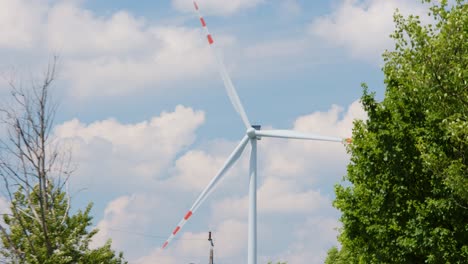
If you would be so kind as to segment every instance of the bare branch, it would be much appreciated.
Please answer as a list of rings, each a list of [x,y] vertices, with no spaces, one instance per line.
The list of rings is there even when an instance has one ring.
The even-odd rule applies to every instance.
[[[0,141],[0,175],[4,180],[7,196],[10,200],[13,217],[20,227],[30,248],[35,252],[30,236],[30,231],[24,222],[31,221],[23,217],[31,218],[39,228],[49,257],[53,252],[53,243],[49,237],[48,222],[50,218],[56,219],[54,205],[54,190],[61,190],[64,186],[60,175],[66,175],[64,183],[68,181],[69,172],[64,170],[70,165],[58,148],[50,138],[57,106],[50,101],[50,88],[55,79],[57,59],[55,55],[49,64],[41,82],[37,83],[31,78],[32,89],[26,90],[12,80],[8,81],[14,106],[6,107],[0,107],[0,121],[8,127],[8,138]],[[15,196],[20,192],[21,202],[15,200]],[[68,214],[70,199],[68,195],[66,214]],[[60,176],[55,179],[54,174]],[[9,159],[16,161],[11,163]]]
[[[67,204],[67,206],[63,216],[62,217],[61,225],[64,224],[64,223],[67,218],[67,216],[69,212],[71,199],[70,198],[69,189],[69,185],[67,181],[66,188]]]

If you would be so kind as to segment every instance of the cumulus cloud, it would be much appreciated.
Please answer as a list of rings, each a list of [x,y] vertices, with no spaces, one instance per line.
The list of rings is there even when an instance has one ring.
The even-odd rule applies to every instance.
[[[298,117],[294,123],[294,130],[327,135],[333,135],[345,138],[350,137],[350,128],[352,127],[354,119],[360,119],[362,120],[367,118],[366,114],[362,108],[361,102],[355,100],[346,110],[342,107],[337,105],[332,105],[331,109],[325,112],[317,112],[307,115]]]
[[[109,15],[99,15],[81,6],[82,1],[4,0],[0,2],[0,28],[2,32],[0,39],[0,48],[11,49],[20,52],[16,57],[25,56],[29,59],[44,53],[57,52],[61,59],[60,77],[66,81],[69,94],[75,98],[94,96],[108,96],[125,95],[144,90],[160,91],[164,87],[184,81],[203,78],[215,72],[215,61],[200,27],[193,27],[158,25],[125,11],[118,11]],[[230,46],[234,38],[228,36],[219,36],[218,41]]]
[[[152,233],[161,229],[155,223],[161,223],[161,212],[168,212],[162,209],[170,210],[169,207],[164,208],[165,203],[164,198],[158,195],[147,193],[122,196],[110,201],[106,208],[103,219],[96,225],[100,232],[94,237],[92,246],[100,246],[104,244],[110,236],[112,237],[113,247],[119,250],[124,250],[129,254],[125,255],[134,263],[158,263],[165,264],[187,262],[189,258],[195,258],[200,257],[206,260],[206,255],[208,251],[207,232],[201,232],[197,233],[188,231],[181,234],[168,249],[163,251],[159,248],[164,240],[159,237],[154,237],[149,244],[144,235],[145,233],[150,238]],[[212,230],[215,235],[216,247],[216,254],[218,258],[229,258],[239,255],[244,248],[247,226],[245,222],[234,220],[226,220],[218,225]],[[150,253],[143,254],[145,250]]]
[[[194,233],[192,232],[184,232],[178,241],[165,250],[157,248],[152,251],[148,255],[138,258],[134,263],[143,264],[157,263],[164,264],[187,263],[195,261],[201,263],[207,260],[209,249],[209,244],[207,240],[207,232]],[[234,220],[228,220],[221,223],[217,228],[213,230],[215,245],[215,258],[219,261],[224,259],[231,260],[242,260],[245,258],[238,255],[244,255],[245,243],[247,239],[247,223]]]
[[[420,15],[424,17],[426,13],[424,6],[420,3],[416,1],[394,0],[341,0],[333,9],[330,14],[315,19],[310,26],[310,33],[326,40],[333,45],[341,46],[349,50],[353,57],[373,61],[377,60],[385,49],[392,49],[391,45],[392,41],[389,36],[393,31],[394,27],[393,18],[393,14],[397,8],[405,15],[411,14]]]
[[[181,80],[181,75],[186,80],[205,76],[213,70],[214,61],[200,29],[192,29],[183,27],[150,25],[144,19],[135,17],[127,12],[121,10],[109,17],[101,17],[70,2],[65,2],[52,7],[49,13],[47,26],[48,30],[48,44],[51,49],[56,49],[63,53],[65,58],[64,67],[64,76],[70,82],[73,95],[81,97],[86,96],[106,96],[122,95],[145,89],[154,89],[162,84]]]
[[[301,190],[300,185],[296,179],[292,179],[288,180],[275,178],[272,177],[265,180],[265,182],[259,187],[257,197],[259,203],[258,212],[262,214],[309,214],[331,203],[330,199],[323,195],[319,191],[311,190]],[[245,219],[247,218],[248,208],[248,196],[240,198],[230,197],[220,201],[214,202],[212,208],[214,219]],[[288,175],[293,178],[294,175]]]
[[[41,26],[47,10],[47,4],[45,1],[37,0],[0,0],[0,33],[0,48],[17,49],[29,49],[33,48],[37,45],[36,41],[40,36],[43,29]]]
[[[96,225],[99,231],[93,239],[91,246],[94,247],[98,247],[104,245],[111,235],[114,237],[114,247],[120,248],[124,247],[123,243],[126,239],[121,238],[126,234],[117,233],[113,235],[112,230],[118,230],[123,227],[135,226],[139,227],[148,224],[148,217],[141,213],[141,206],[145,204],[145,210],[150,209],[146,204],[152,205],[152,203],[148,203],[148,197],[133,195],[131,196],[122,196],[110,202],[105,209],[103,219]]]
[[[161,216],[164,209],[168,210],[168,201],[162,196],[156,194],[146,193],[133,193],[135,194],[121,196],[116,198],[108,203],[104,210],[104,214],[101,220],[97,223],[96,227],[99,231],[93,238],[91,247],[98,247],[103,245],[110,238],[112,238],[112,244],[115,249],[126,252],[126,258],[134,259],[146,254],[155,246],[159,246],[161,238],[154,237],[148,239],[155,231],[160,229],[156,223],[164,220]]]
[[[238,11],[243,9],[252,8],[266,1],[264,0],[232,0],[228,1],[210,0],[199,0],[195,2],[197,2],[199,6],[203,13],[207,14],[224,15],[230,15]],[[179,0],[172,0],[172,5],[177,9],[186,12],[194,12],[193,1]]]
[[[123,124],[114,119],[110,119],[89,124],[85,124],[76,119],[63,123],[55,128],[54,134],[66,144],[71,144],[76,161],[85,167],[80,167],[74,180],[86,183],[99,181],[104,182],[109,181],[112,174],[112,183],[116,185],[127,182],[130,176],[133,184],[144,183],[152,179],[162,177],[161,173],[163,169],[168,167],[179,152],[195,141],[195,131],[205,121],[204,113],[182,106],[177,106],[173,112],[164,112],[150,120],[134,124]],[[103,175],[99,178],[95,178],[95,175]]]
[[[217,139],[211,142],[202,149],[190,150],[179,157],[171,170],[170,176],[165,182],[168,186],[172,186],[186,192],[198,193],[202,191],[221,168],[239,142],[232,142]],[[238,190],[244,181],[241,181],[237,178],[239,174],[244,172],[248,167],[248,157],[249,147],[247,146],[244,153],[236,163],[224,176],[218,185],[228,186],[232,189]]]
[[[275,213],[295,213],[299,214],[312,212],[320,208],[325,204],[330,203],[330,200],[321,195],[319,191],[310,190],[302,191],[296,180],[291,180],[269,178],[264,183],[259,190],[259,200],[263,202],[260,208],[260,212]]]
[[[119,11],[113,14],[109,17],[100,17],[88,10],[81,8],[72,2],[62,2],[53,6],[49,9],[47,25],[48,43],[50,47],[55,47],[61,52],[68,55],[93,55],[93,56],[105,54],[128,53],[137,49],[146,48],[151,40],[151,36],[145,32],[146,25],[144,19],[139,19],[124,11]]]
[[[315,216],[307,219],[300,228],[298,228],[294,235],[295,241],[283,252],[275,258],[286,261],[289,263],[305,264],[314,263],[323,263],[326,257],[327,252],[332,246],[336,245],[336,240],[338,233],[337,229],[341,226],[337,219],[328,217],[319,216]]]
[[[339,163],[344,163],[348,159],[345,149],[341,143],[317,142],[308,142],[294,140],[286,141],[271,139],[263,139],[268,142],[262,153],[263,157],[265,170],[265,175],[281,178],[289,178],[289,175],[300,175],[302,180],[314,183],[320,179],[317,177],[311,177],[311,173],[316,173],[334,162]],[[334,105],[326,112],[317,112],[307,115],[298,117],[295,121],[292,129],[298,131],[321,135],[350,138],[354,119],[366,119],[366,115],[359,101],[354,101],[346,110],[342,107]],[[334,180],[340,179],[342,175],[335,175]]]
[[[226,157],[222,156],[215,156],[200,150],[193,151],[189,151],[176,161],[174,176],[172,180],[174,181],[174,186],[179,186],[179,188],[185,189],[188,191],[197,191],[199,192],[204,189],[213,176],[217,173],[219,169],[223,164]]]

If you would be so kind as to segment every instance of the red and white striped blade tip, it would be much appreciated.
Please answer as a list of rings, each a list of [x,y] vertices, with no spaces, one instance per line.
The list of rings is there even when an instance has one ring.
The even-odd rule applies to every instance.
[[[162,246],[162,247],[160,248],[165,249],[171,241],[177,234],[189,219],[193,214],[193,212],[189,210],[182,220],[176,227],[169,238]]]

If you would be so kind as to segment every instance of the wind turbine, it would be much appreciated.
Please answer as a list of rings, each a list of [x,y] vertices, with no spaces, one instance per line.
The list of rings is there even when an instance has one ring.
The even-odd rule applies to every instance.
[[[162,246],[162,250],[166,248],[176,235],[198,209],[226,173],[235,163],[239,158],[249,141],[251,145],[250,163],[249,202],[248,231],[248,264],[257,264],[257,165],[257,141],[262,137],[293,139],[350,143],[352,139],[345,139],[334,137],[316,135],[289,130],[261,130],[261,126],[252,126],[248,118],[234,86],[228,74],[225,66],[220,56],[215,49],[211,49],[214,51],[220,73],[230,100],[235,109],[240,116],[246,128],[245,135],[226,161],[222,167],[208,185],[202,192],[190,209],[176,227],[169,237]],[[205,31],[208,42],[211,48],[215,45],[214,40],[207,27],[206,21],[200,13],[198,4],[194,1],[194,7],[199,16],[201,24]]]

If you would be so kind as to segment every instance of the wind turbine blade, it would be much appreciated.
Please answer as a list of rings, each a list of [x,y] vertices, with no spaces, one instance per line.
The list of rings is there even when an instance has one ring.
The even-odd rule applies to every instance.
[[[349,139],[345,139],[341,138],[324,136],[317,135],[305,133],[289,130],[256,130],[255,135],[259,137],[270,137],[279,138],[294,139],[313,140],[320,141],[343,142],[349,142]]]
[[[240,116],[247,129],[251,128],[251,125],[246,113],[237,93],[235,88],[229,75],[227,71],[224,63],[221,57],[215,49],[212,49],[217,61],[219,71],[222,79],[229,98],[233,106]],[[207,39],[211,48],[216,44],[213,38],[208,29],[206,22],[201,14],[199,10],[198,4],[194,0],[194,7],[200,18],[200,21],[206,33]]]
[[[191,216],[195,213],[200,206],[206,199],[225,174],[235,163],[239,159],[249,140],[249,136],[244,136],[244,137],[239,144],[231,154],[223,166],[218,172],[215,177],[211,180],[207,187],[204,189],[190,209],[179,223],[165,243],[163,244],[162,249],[166,248],[170,242],[174,239],[175,236],[187,222]]]

